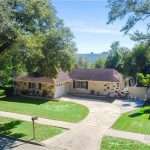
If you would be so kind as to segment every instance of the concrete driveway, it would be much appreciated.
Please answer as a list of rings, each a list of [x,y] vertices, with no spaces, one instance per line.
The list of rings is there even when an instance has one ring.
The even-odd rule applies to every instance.
[[[49,149],[56,150],[99,150],[100,148],[100,141],[102,137],[108,128],[110,128],[115,121],[119,116],[121,112],[119,106],[112,103],[108,103],[101,101],[97,101],[93,100],[83,99],[72,97],[64,97],[60,99],[62,100],[71,101],[82,104],[88,107],[90,111],[89,115],[82,121],[81,122],[76,124],[75,127],[68,131],[67,131],[63,134],[54,137],[54,138],[47,140],[43,142]]]

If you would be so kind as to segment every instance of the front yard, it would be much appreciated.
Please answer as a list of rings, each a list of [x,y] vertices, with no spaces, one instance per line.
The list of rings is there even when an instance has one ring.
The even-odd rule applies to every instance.
[[[48,101],[44,100],[27,98],[18,97],[14,98],[6,97],[4,98],[0,98],[0,111],[5,111],[18,113],[30,115],[37,115],[35,116],[51,119],[64,121],[71,122],[78,122],[83,119],[87,116],[89,112],[88,108],[82,105],[76,103],[63,101],[50,100]]]
[[[145,134],[150,134],[150,121],[149,117],[150,113],[150,106],[146,106],[141,108],[140,108],[131,112],[124,113],[116,122],[113,126],[112,128],[116,129],[121,130],[132,132],[140,133]]]
[[[130,140],[120,138],[116,138],[107,136],[103,138],[101,145],[101,150],[150,150],[150,145],[147,145],[136,141]]]
[[[11,137],[18,138],[26,140],[31,140],[32,138],[32,124],[31,122],[27,122],[13,119],[8,118],[0,117],[0,134],[2,135],[6,135]],[[64,130],[61,128],[59,128],[51,126],[36,124],[35,123],[36,135],[36,140],[39,141],[45,140],[58,134],[62,133]]]

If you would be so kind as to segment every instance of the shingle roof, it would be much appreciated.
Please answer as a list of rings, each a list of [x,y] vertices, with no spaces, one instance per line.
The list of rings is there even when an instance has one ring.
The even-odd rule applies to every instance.
[[[70,77],[74,80],[86,80],[101,81],[106,81],[117,82],[121,80],[121,74],[115,70],[113,69],[77,69],[73,70],[70,74]]]
[[[62,71],[58,73],[56,80],[55,78],[56,82],[68,81],[73,79],[74,80],[84,80],[101,81],[106,81],[117,82],[121,80],[121,76],[122,77],[120,73],[113,69],[76,69],[74,70],[69,74],[65,72]],[[52,82],[53,80],[47,77],[40,77],[24,76],[20,76],[15,79],[15,80],[19,81],[20,79],[20,81],[35,82]]]
[[[51,79],[47,77],[39,77],[25,76],[19,76],[14,80],[19,81],[32,82],[52,82],[52,79]]]
[[[15,80],[19,81],[20,79],[20,81],[33,82],[52,82],[53,80],[47,77],[40,77],[26,76],[18,76]],[[59,72],[56,79],[54,79],[58,82],[66,81],[71,80],[71,79],[68,73],[62,72],[63,71]]]

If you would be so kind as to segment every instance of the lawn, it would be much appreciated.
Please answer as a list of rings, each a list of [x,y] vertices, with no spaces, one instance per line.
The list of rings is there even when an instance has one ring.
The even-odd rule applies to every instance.
[[[10,98],[6,97],[4,98],[0,98],[0,111],[5,111],[19,113],[30,115],[32,115],[50,119],[59,120],[70,122],[78,122],[83,119],[87,116],[89,111],[88,108],[82,105],[75,103],[71,102],[51,100],[47,101],[48,100],[43,100],[27,98],[17,97],[19,98]]]
[[[149,117],[150,111],[150,106],[147,106],[140,108],[131,112],[125,113],[117,120],[113,126],[114,129],[122,130],[127,131],[139,133],[146,134],[150,134],[150,121]]]
[[[101,150],[150,150],[150,145],[147,145],[136,141],[130,140],[120,138],[116,138],[107,136],[103,138],[101,145]]]
[[[31,140],[32,138],[32,124],[31,122],[27,122],[13,119],[8,118],[0,117],[0,134],[2,135],[6,135],[11,137],[18,138],[26,140]],[[37,141],[41,141],[47,139],[63,132],[64,130],[61,128],[59,128],[51,126],[36,124],[35,123],[36,135],[36,139]]]

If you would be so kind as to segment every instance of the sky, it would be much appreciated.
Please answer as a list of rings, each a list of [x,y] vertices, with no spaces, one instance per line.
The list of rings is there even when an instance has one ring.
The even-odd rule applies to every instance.
[[[91,53],[89,52],[99,53],[110,50],[110,45],[115,41],[120,41],[120,45],[125,47],[132,48],[135,43],[131,41],[128,35],[124,35],[121,31],[120,33],[121,26],[122,28],[125,23],[125,20],[117,21],[114,23],[109,25],[107,24],[108,18],[108,13],[109,9],[105,6],[107,6],[107,0],[53,0],[53,5],[54,5],[57,12],[57,16],[64,20],[64,24],[70,28],[74,35],[74,40],[78,49],[78,53]],[[139,27],[141,26],[137,26],[137,28]]]

